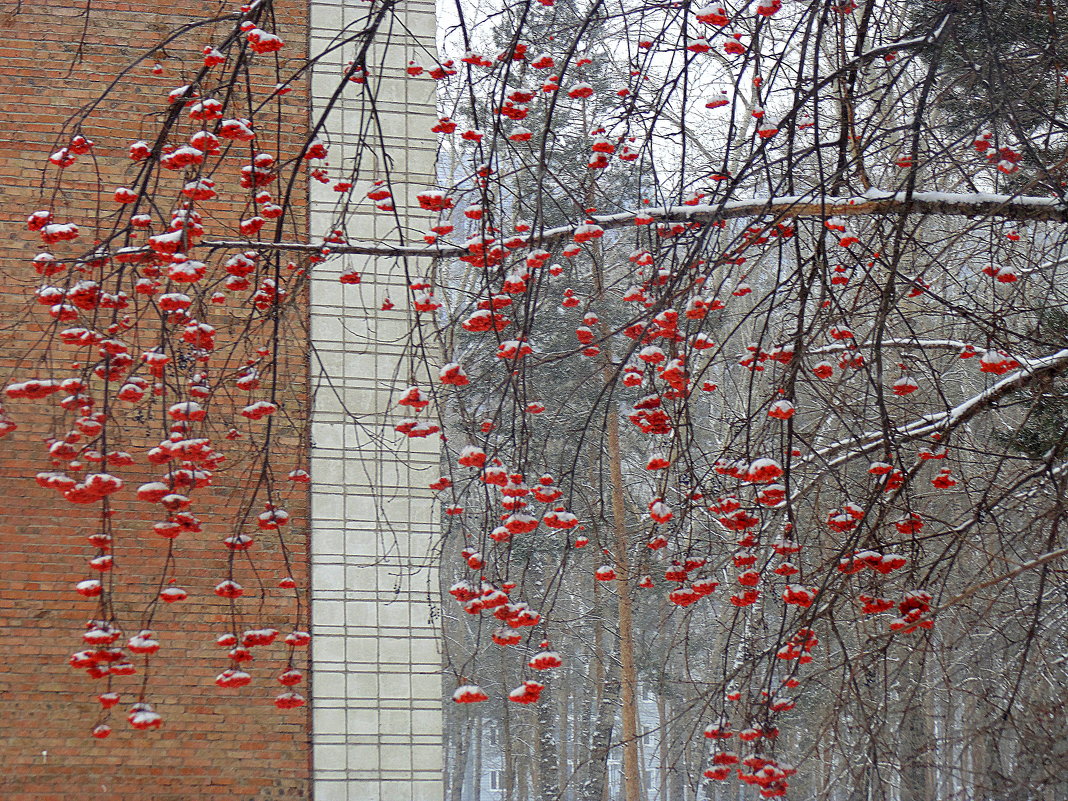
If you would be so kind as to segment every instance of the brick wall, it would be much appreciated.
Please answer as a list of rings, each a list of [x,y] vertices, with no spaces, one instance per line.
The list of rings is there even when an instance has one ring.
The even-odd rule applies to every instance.
[[[274,680],[286,657],[281,643],[262,649],[249,668],[254,682],[241,690],[220,690],[212,680],[229,663],[214,638],[227,629],[227,604],[211,592],[225,572],[226,553],[221,544],[248,489],[240,468],[220,470],[215,487],[196,493],[193,511],[205,522],[204,533],[179,537],[176,566],[164,573],[166,542],[149,531],[158,514],[134,498],[133,487],[157,474],[145,463],[143,448],[162,438],[159,412],[124,433],[137,465],[117,471],[128,485],[115,499],[116,560],[122,588],[116,599],[126,636],[137,633],[139,612],[156,593],[161,576],[173,575],[189,593],[187,601],[161,607],[152,626],[164,647],[154,659],[146,696],[165,720],[159,731],[135,732],[125,722],[125,712],[140,686],[141,674],[115,680],[123,701],[112,716],[113,735],[102,741],[88,736],[100,710],[94,696],[104,687],[67,665],[69,654],[82,648],[79,634],[95,603],[74,593],[74,583],[89,576],[85,560],[96,552],[85,542],[100,504],[75,507],[33,481],[35,472],[48,469],[42,445],[60,414],[53,400],[4,402],[20,429],[0,441],[0,637],[6,660],[0,679],[0,797],[6,801],[44,801],[88,797],[161,801],[309,798],[309,710],[278,711],[271,702],[281,688]],[[0,254],[0,380],[49,374],[39,345],[51,321],[30,295],[39,280],[27,263],[40,248],[39,239],[25,230],[25,217],[52,197],[40,170],[56,142],[52,139],[75,109],[96,96],[122,67],[175,26],[219,11],[218,5],[184,0],[162,6],[124,3],[26,0],[0,6],[0,222],[7,245]],[[98,145],[104,188],[123,184],[122,155],[128,141],[148,135],[163,93],[181,83],[179,72],[200,60],[196,50],[212,39],[207,27],[190,37],[195,50],[172,45],[156,52],[165,74],[153,76],[150,63],[138,66],[84,130]],[[274,586],[286,571],[279,547],[264,536],[254,553],[265,596],[249,568],[239,564],[240,579],[250,592],[240,602],[244,626],[270,625],[285,633],[294,626],[294,598]],[[299,336],[288,337],[279,361],[286,380],[285,415],[279,417],[280,473],[308,465],[298,443],[307,418],[307,352]],[[301,484],[286,490],[294,520],[288,533],[294,578],[306,587],[307,493]],[[92,173],[80,170],[67,180],[51,207],[75,219],[93,213]],[[279,8],[277,30],[288,41],[286,56],[298,58],[306,43],[306,9],[297,2]],[[299,134],[307,120],[300,87],[291,96],[292,116],[281,123],[283,139]],[[63,352],[55,363],[61,366],[72,356]],[[240,211],[217,206],[219,215]]]

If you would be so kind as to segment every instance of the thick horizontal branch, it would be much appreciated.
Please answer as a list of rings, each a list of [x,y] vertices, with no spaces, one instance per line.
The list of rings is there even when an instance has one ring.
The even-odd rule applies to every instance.
[[[277,242],[253,240],[207,240],[197,246],[213,249],[267,250],[272,251],[313,254],[354,255],[400,258],[454,258],[464,254],[466,250],[457,246],[433,247],[410,245],[392,245],[369,243],[314,245],[309,243]]]
[[[925,438],[937,432],[942,432],[967,421],[1005,396],[1031,383],[1037,378],[1054,375],[1068,370],[1068,348],[1053,354],[1028,361],[1024,367],[1006,376],[986,389],[955,407],[944,412],[930,414],[887,432],[870,432],[850,439],[839,441],[817,451],[813,457],[826,461],[826,466],[832,467],[883,447],[888,441],[901,442]]]
[[[770,216],[777,219],[875,216],[882,214],[901,214],[1002,219],[1013,221],[1068,222],[1068,208],[1055,198],[979,193],[914,192],[909,198],[904,192],[892,193],[873,189],[860,196],[846,197],[808,195],[759,198],[729,201],[720,204],[647,208],[637,213],[593,216],[593,221],[605,230],[634,225],[636,218],[650,219],[655,222],[690,222],[709,223],[729,219]],[[330,253],[390,257],[456,258],[467,250],[459,245],[436,246],[398,245],[365,242],[361,243],[326,245]],[[314,244],[241,240],[215,240],[202,243],[205,248],[263,249],[288,252],[321,253],[324,246]],[[571,239],[575,227],[565,226],[546,230],[528,238],[529,246],[547,246]]]
[[[977,592],[1013,578],[1025,572],[1042,566],[1050,562],[1068,555],[1068,548],[1061,548],[1049,552],[1019,565],[1010,571],[974,585],[943,603],[934,611],[939,612],[961,602]]]
[[[957,340],[930,340],[907,338],[887,338],[878,343],[881,347],[893,347],[923,349],[938,349],[954,351],[961,351],[969,347],[969,343]],[[871,348],[876,347],[876,342],[855,343],[851,339],[848,343],[844,341],[806,350],[806,355],[817,355],[827,353],[839,352],[847,350]]]

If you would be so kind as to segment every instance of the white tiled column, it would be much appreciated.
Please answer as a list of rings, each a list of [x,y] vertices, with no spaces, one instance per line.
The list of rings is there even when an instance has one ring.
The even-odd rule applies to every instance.
[[[409,439],[393,431],[396,397],[412,380],[404,346],[410,323],[405,268],[418,275],[428,264],[349,256],[317,267],[312,282],[312,372],[318,386],[312,416],[312,504],[313,748],[315,801],[440,801],[443,792],[440,657],[437,630],[431,618],[438,587],[430,552],[435,526],[433,501],[427,485],[439,476],[435,439]],[[375,47],[376,60],[387,59],[371,80],[381,80],[376,95],[395,201],[403,222],[421,230],[428,225],[406,206],[418,190],[434,184],[435,139],[429,129],[436,120],[432,80],[405,80],[403,70],[409,58],[429,63],[416,44],[435,51],[434,4],[407,0],[399,13],[408,31],[393,25],[390,47]],[[360,158],[362,180],[353,196],[361,199],[383,161],[381,146],[357,150],[353,133],[365,128],[367,104],[358,86],[350,86],[330,117],[329,134],[332,175],[343,161]],[[331,46],[341,30],[359,31],[370,4],[356,0],[311,0],[312,54]],[[395,220],[364,203],[347,221],[352,239],[396,241]],[[325,59],[313,75],[313,109],[322,109],[355,49],[351,45]],[[337,193],[313,181],[311,199],[312,234],[321,237],[333,222]],[[364,276],[360,285],[341,285],[338,274],[354,266]],[[386,296],[396,304],[394,311],[379,310]]]

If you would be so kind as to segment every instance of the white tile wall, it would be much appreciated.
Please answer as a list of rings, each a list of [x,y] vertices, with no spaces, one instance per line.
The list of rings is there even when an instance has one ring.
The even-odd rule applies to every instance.
[[[440,650],[428,600],[438,588],[429,551],[435,528],[434,506],[427,484],[438,476],[435,442],[400,438],[384,420],[411,373],[403,345],[411,324],[403,303],[407,295],[404,263],[351,256],[322,266],[312,280],[312,374],[321,378],[313,410],[312,493],[313,757],[316,801],[441,801],[442,781]],[[394,25],[390,48],[375,47],[383,82],[378,93],[385,151],[392,160],[393,193],[404,224],[423,231],[429,223],[403,204],[420,189],[434,185],[436,139],[429,130],[436,119],[432,80],[400,80],[409,57],[428,63],[417,54],[416,44],[435,50],[435,4],[408,0],[401,5],[403,21],[419,42]],[[355,158],[368,172],[383,163],[382,148],[355,148],[353,133],[365,129],[368,121],[359,87],[351,85],[328,125],[331,167]],[[370,5],[359,0],[311,0],[313,56],[332,44],[344,25],[358,31]],[[351,45],[325,58],[312,77],[313,99],[320,110],[354,49]],[[381,239],[397,234],[389,216],[362,210],[347,221],[353,239]],[[313,235],[322,235],[333,222],[332,209],[338,195],[313,183],[311,215]],[[351,266],[362,271],[363,284],[342,286],[336,277]],[[398,305],[392,312],[378,310],[386,296]],[[409,262],[408,269],[418,275],[427,265]]]

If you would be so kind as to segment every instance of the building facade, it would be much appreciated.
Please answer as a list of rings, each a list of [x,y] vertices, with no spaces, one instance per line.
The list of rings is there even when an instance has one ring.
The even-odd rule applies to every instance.
[[[314,274],[301,302],[308,337],[285,337],[275,364],[286,376],[279,396],[287,417],[273,444],[280,461],[311,472],[311,483],[286,488],[286,506],[293,516],[286,552],[264,544],[255,564],[264,577],[291,576],[298,586],[295,623],[293,596],[261,583],[255,615],[261,626],[305,628],[314,634],[311,648],[296,656],[309,704],[293,710],[276,710],[274,676],[286,666],[284,648],[257,651],[249,687],[220,690],[213,678],[229,664],[214,640],[226,624],[228,601],[211,592],[228,557],[220,543],[248,495],[247,477],[221,469],[213,485],[196,497],[203,532],[183,534],[176,558],[150,531],[156,517],[128,492],[114,497],[115,565],[124,567],[118,613],[127,618],[126,637],[163,582],[174,580],[190,597],[152,612],[151,627],[164,647],[152,657],[145,694],[164,721],[159,730],[133,731],[117,713],[110,738],[96,739],[89,734],[100,715],[100,686],[66,664],[94,604],[73,591],[85,574],[93,516],[34,482],[34,474],[49,467],[42,441],[55,429],[57,414],[44,404],[4,404],[19,428],[3,441],[0,469],[7,504],[0,514],[0,637],[9,656],[0,680],[1,797],[8,801],[44,801],[82,796],[161,801],[259,799],[434,799],[442,797],[439,653],[432,616],[436,584],[429,557],[434,518],[425,476],[436,469],[436,450],[398,443],[388,419],[391,393],[407,380],[402,364],[407,274],[421,265],[350,258],[327,263]],[[161,100],[199,59],[197,27],[221,12],[212,3],[184,2],[156,9],[110,1],[102,3],[24,3],[4,9],[0,39],[0,107],[5,119],[0,167],[1,212],[9,243],[1,260],[8,279],[1,290],[4,384],[22,375],[45,375],[54,365],[38,346],[52,329],[33,310],[32,297],[42,280],[28,267],[41,245],[25,226],[26,215],[46,205],[62,215],[92,214],[98,190],[130,179],[118,156],[152,129]],[[433,82],[420,95],[399,80],[407,57],[434,46],[434,4],[409,1],[399,13],[407,30],[393,33],[377,80],[384,103],[376,109],[394,185],[427,185],[434,173]],[[339,32],[359,26],[368,6],[341,0],[296,1],[273,5],[273,20],[293,63],[318,55],[315,69],[296,82],[276,132],[280,143],[301,142],[327,106],[353,48],[334,48]],[[67,177],[57,190],[46,161],[77,112],[104,97],[81,130],[98,144],[98,172]],[[336,193],[315,183],[297,187],[291,199],[305,225],[299,241],[313,241],[333,224]],[[335,159],[360,157],[345,132],[360,129],[367,104],[347,99],[333,106],[327,125]],[[138,696],[145,671],[139,663],[137,674],[114,680],[124,710]],[[370,216],[353,215],[347,220],[352,236],[385,235]],[[131,488],[151,478],[151,468],[137,458],[122,477]],[[133,449],[160,439],[150,420],[128,434]],[[365,277],[359,286],[341,286],[337,275],[355,265]],[[378,311],[389,295],[401,299],[395,311]],[[170,32],[191,24],[182,38],[167,42]],[[241,213],[222,204],[218,213]]]

